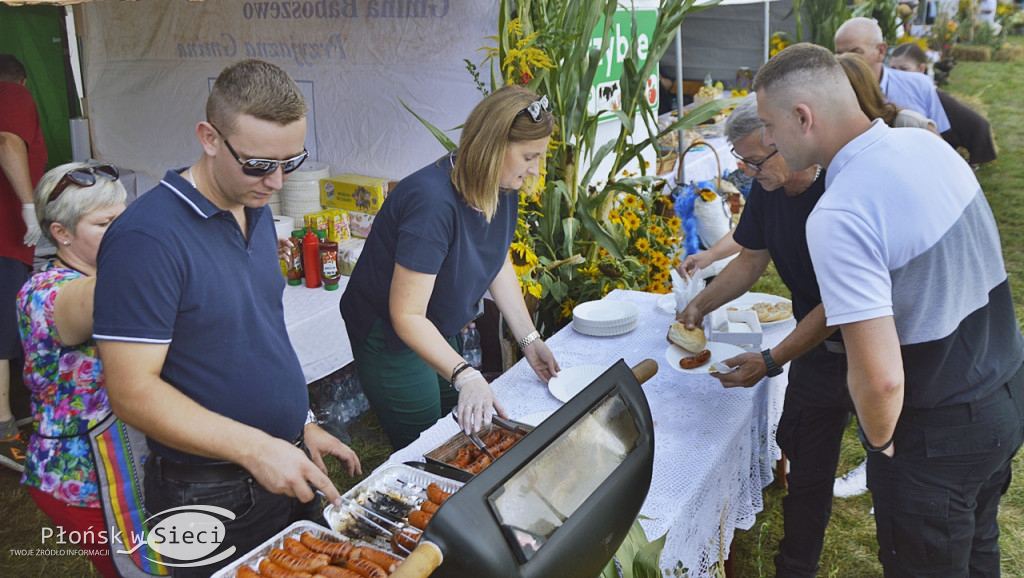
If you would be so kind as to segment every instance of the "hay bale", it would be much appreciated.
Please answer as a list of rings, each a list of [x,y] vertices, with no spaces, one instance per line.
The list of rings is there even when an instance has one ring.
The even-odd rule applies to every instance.
[[[955,44],[951,50],[951,55],[955,60],[962,61],[989,62],[992,58],[992,51],[991,47],[978,45],[973,45]]]
[[[993,61],[1010,62],[1024,61],[1024,46],[1007,43],[997,51],[993,57]]]

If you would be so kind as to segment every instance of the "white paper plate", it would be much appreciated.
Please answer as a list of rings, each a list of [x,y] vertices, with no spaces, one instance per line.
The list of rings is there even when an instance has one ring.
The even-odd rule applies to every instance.
[[[635,304],[619,301],[608,301],[603,300],[587,302],[576,306],[573,310],[574,321],[578,319],[592,326],[606,326],[617,325],[638,318],[639,312]]]
[[[720,309],[726,312],[729,308],[746,309],[750,309],[754,304],[762,302],[772,304],[783,302],[790,303],[789,299],[777,295],[761,293],[747,293],[742,296],[722,306]],[[771,327],[777,324],[786,322],[792,319],[792,316],[782,320],[771,322],[761,322],[762,327]]]
[[[630,320],[610,326],[597,326],[578,319],[574,320],[572,324],[574,330],[579,333],[592,336],[603,337],[608,337],[620,335],[633,331],[638,326],[638,317]]]
[[[666,349],[665,356],[669,365],[676,370],[685,373],[707,374],[712,363],[723,361],[746,352],[746,351],[735,345],[718,342],[708,342],[706,348],[711,351],[711,356],[708,362],[701,366],[691,369],[685,369],[679,366],[679,361],[694,354],[681,348],[673,344]]]
[[[567,402],[607,370],[607,367],[598,365],[582,365],[563,369],[556,376],[548,381],[548,389],[555,398],[563,402]]]

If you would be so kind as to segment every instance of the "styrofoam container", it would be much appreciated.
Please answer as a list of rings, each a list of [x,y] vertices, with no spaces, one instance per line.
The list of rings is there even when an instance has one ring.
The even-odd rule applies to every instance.
[[[719,309],[711,313],[711,326],[709,341],[728,343],[739,346],[749,351],[760,351],[763,335],[763,330],[755,312],[751,310],[729,310]]]

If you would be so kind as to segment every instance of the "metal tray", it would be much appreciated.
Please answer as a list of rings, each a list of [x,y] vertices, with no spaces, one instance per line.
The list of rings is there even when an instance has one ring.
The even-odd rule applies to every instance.
[[[426,488],[431,483],[436,483],[444,492],[455,493],[463,484],[450,479],[401,464],[393,464],[380,467],[369,476],[344,494],[344,499],[362,506],[366,505],[368,498],[379,492],[407,505],[414,509],[427,499]],[[324,517],[332,531],[351,541],[361,541],[381,550],[393,553],[388,539],[382,536],[372,536],[352,530],[355,520],[345,505],[337,509],[332,503],[324,509]],[[408,519],[403,517],[400,523],[408,526]]]
[[[241,567],[250,566],[256,569],[261,559],[268,556],[271,549],[283,547],[284,538],[291,537],[298,539],[305,531],[310,531],[319,539],[339,541],[348,540],[343,536],[325,527],[310,521],[301,520],[292,524],[245,555],[213,574],[211,578],[233,578]]]
[[[458,468],[450,463],[457,455],[459,450],[464,447],[475,449],[469,438],[460,431],[438,446],[423,455],[427,462],[440,463],[471,474],[465,468]],[[496,424],[492,424],[482,429],[479,435],[483,438],[490,433],[492,429],[498,429],[505,433],[514,433],[514,430],[502,427]],[[513,420],[508,420],[512,423],[517,425],[522,430],[528,433],[534,429],[534,426]]]

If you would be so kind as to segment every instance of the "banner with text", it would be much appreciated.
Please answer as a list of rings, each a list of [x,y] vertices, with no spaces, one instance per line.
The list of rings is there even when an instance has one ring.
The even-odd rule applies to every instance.
[[[498,0],[315,0],[281,1],[218,0],[205,2],[93,2],[82,5],[83,66],[94,156],[158,178],[168,169],[193,163],[201,153],[195,134],[195,124],[205,119],[205,102],[214,79],[226,65],[247,58],[261,58],[283,67],[298,83],[310,104],[306,145],[313,159],[329,163],[335,173],[353,173],[397,179],[408,175],[445,152],[437,141],[402,105],[400,100],[440,129],[459,127],[481,96],[464,60],[480,64],[485,53],[479,48],[494,42],[486,37],[496,35]],[[458,132],[448,132],[457,143]]]

